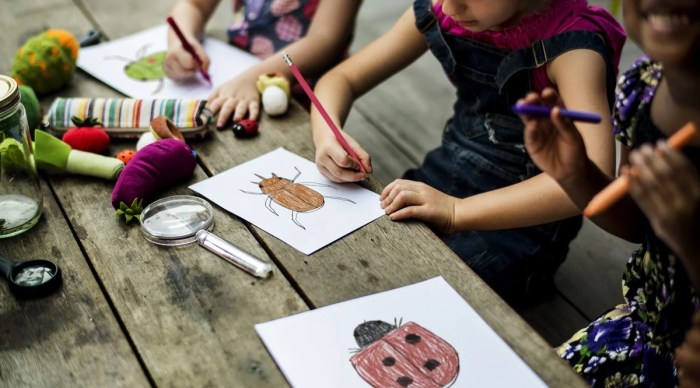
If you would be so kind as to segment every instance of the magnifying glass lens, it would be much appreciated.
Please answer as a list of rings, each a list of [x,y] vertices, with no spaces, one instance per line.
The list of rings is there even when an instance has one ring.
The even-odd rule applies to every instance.
[[[194,242],[194,237],[197,231],[210,228],[213,223],[213,211],[210,204],[200,198],[189,196],[174,196],[154,202],[144,210],[141,216],[142,229],[147,239],[161,245],[179,245]]]
[[[52,279],[55,275],[54,269],[43,265],[37,265],[33,266],[28,266],[18,271],[14,277],[14,282],[18,285],[26,287],[31,287],[40,285],[45,283]]]

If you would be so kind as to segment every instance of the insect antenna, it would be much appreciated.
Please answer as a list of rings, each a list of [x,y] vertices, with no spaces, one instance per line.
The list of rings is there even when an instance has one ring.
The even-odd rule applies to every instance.
[[[261,181],[266,179],[268,178],[265,178],[258,174],[253,174],[256,176],[261,179]]]
[[[348,348],[348,350],[351,354],[355,354],[360,352],[363,349],[361,348]]]

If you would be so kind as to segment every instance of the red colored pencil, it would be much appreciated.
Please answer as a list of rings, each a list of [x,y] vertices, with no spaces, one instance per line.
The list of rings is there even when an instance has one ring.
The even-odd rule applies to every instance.
[[[326,122],[340,144],[343,148],[360,167],[361,171],[367,173],[359,158],[350,146],[313,92],[309,85],[293,63],[289,55],[285,53],[283,57],[290,69],[290,70],[314,105]]]
[[[166,20],[173,30],[177,36],[186,51],[191,54],[193,58],[199,66],[199,70],[202,76],[211,84],[211,79],[208,73],[204,70],[203,66],[203,62],[194,49],[188,41],[178,26],[175,22],[172,16],[167,16]]]
[[[629,187],[629,181],[627,176],[620,176],[593,197],[583,211],[583,215],[589,218],[597,215],[605,211],[627,194]],[[692,141],[698,134],[698,130],[692,122],[690,122],[684,126],[669,137],[667,143],[671,149],[680,149]]]

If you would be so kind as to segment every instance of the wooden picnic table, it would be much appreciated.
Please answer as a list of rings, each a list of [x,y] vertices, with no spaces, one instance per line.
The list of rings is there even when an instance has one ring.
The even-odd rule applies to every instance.
[[[23,234],[0,241],[0,253],[19,261],[45,257],[57,263],[63,272],[63,286],[49,297],[31,300],[15,299],[6,284],[0,285],[0,386],[205,386],[276,387],[288,384],[253,329],[255,324],[410,284],[442,275],[549,386],[584,385],[570,367],[559,359],[549,345],[459,259],[426,226],[418,222],[392,222],[385,216],[307,257],[266,232],[215,206],[215,233],[273,264],[273,275],[263,281],[253,277],[198,247],[165,248],[146,242],[138,226],[117,220],[109,199],[115,182],[89,177],[51,172],[42,174],[44,212],[38,224]],[[110,39],[128,35],[159,23],[173,4],[166,0],[101,2],[28,0],[14,3],[0,14],[3,32],[0,36],[0,73],[8,74],[15,50],[28,38],[48,27],[66,29],[80,36],[96,26]],[[191,144],[201,159],[192,179],[160,195],[193,194],[186,186],[280,147],[314,160],[307,112],[294,103],[285,117],[260,119],[261,135],[249,141],[236,140],[230,131],[212,131],[207,139]],[[45,110],[57,96],[114,97],[120,94],[78,71],[69,87],[41,99]],[[216,22],[225,16],[216,15],[210,34],[223,38],[224,27]],[[383,185],[371,178],[364,186],[378,193]],[[111,151],[134,146],[134,142],[114,142]]]

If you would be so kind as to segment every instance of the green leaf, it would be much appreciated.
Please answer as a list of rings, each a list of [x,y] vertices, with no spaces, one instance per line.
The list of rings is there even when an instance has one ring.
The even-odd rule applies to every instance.
[[[142,203],[143,203],[142,199],[135,198],[130,205],[126,205],[124,202],[120,202],[119,209],[116,210],[116,216],[124,218],[127,224],[131,222],[133,219],[140,220],[140,216],[143,209]]]
[[[95,118],[86,117],[86,118],[82,120],[78,117],[77,116],[73,116],[72,115],[71,120],[76,127],[89,127],[102,126],[102,123],[100,122]]]

